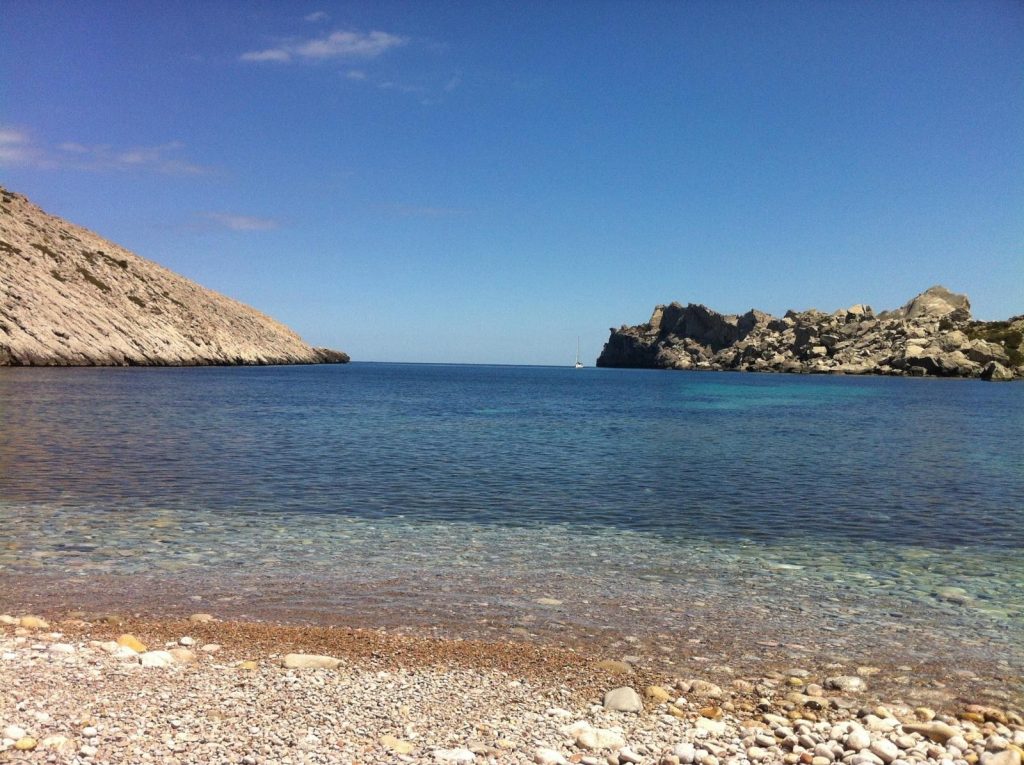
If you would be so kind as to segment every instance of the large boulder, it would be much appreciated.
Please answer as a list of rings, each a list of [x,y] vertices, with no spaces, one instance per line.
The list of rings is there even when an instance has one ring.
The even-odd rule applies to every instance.
[[[982,370],[981,375],[982,379],[993,381],[1009,381],[1014,379],[1013,373],[997,361],[989,361]]]
[[[942,286],[936,285],[928,289],[911,299],[901,310],[906,319],[919,319],[926,318],[939,319],[948,317],[956,321],[966,321],[970,319],[970,302],[966,295],[954,293]]]

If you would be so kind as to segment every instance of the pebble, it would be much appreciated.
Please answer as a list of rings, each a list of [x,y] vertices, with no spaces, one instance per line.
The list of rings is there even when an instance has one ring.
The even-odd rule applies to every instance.
[[[50,629],[50,624],[45,620],[36,616],[28,615],[21,618],[18,623],[18,626],[30,630],[45,630]]]
[[[410,742],[391,735],[384,735],[379,739],[379,743],[386,748],[399,754],[407,755],[414,751],[415,745]]]
[[[175,660],[172,654],[166,651],[149,651],[139,655],[139,662],[143,667],[156,668],[166,667],[174,664]]]
[[[866,684],[862,677],[854,675],[838,676],[830,677],[825,680],[824,687],[828,689],[849,693],[861,692],[866,690]]]
[[[197,613],[189,616],[189,621],[193,623],[209,623],[215,621],[215,619],[213,615],[206,613]]]
[[[590,750],[618,749],[625,745],[625,740],[620,732],[614,730],[594,727],[584,722],[578,729],[575,735],[575,743],[577,747]]]
[[[66,736],[55,734],[43,738],[40,742],[40,748],[44,750],[57,752],[63,754],[69,754],[74,751],[75,746],[73,741]]]
[[[14,749],[21,751],[29,751],[33,750],[37,747],[38,743],[35,738],[28,736],[23,736],[16,741],[14,745]]]
[[[687,742],[675,745],[672,750],[672,754],[679,760],[680,765],[690,765],[694,762],[696,754],[694,744]]]
[[[138,638],[131,634],[123,634],[118,637],[116,641],[119,646],[130,648],[137,653],[143,653],[147,651],[147,647]]]
[[[178,639],[178,644],[185,647],[189,647],[195,645],[195,641],[192,637],[184,636]]]
[[[547,748],[538,748],[535,752],[533,760],[538,765],[569,765],[569,762],[558,751]]]
[[[632,687],[620,687],[609,691],[604,695],[603,704],[604,708],[612,711],[635,712],[641,712],[643,709],[643,704],[640,696]]]
[[[197,660],[195,653],[187,648],[181,647],[177,648],[172,648],[167,651],[172,657],[175,663],[186,664],[195,663]]]
[[[342,661],[337,658],[321,655],[289,653],[282,659],[282,666],[289,668],[313,668],[336,669],[341,665]]]
[[[697,729],[706,731],[714,735],[722,735],[726,730],[727,726],[725,720],[715,720],[704,717],[699,717],[694,724]]]
[[[855,752],[860,752],[860,750],[865,749],[871,746],[871,734],[862,728],[854,728],[846,737],[846,748]]]
[[[959,731],[955,728],[946,723],[936,720],[925,723],[921,723],[915,724],[907,723],[903,725],[904,731],[908,733],[918,733],[937,743],[943,744],[953,737],[958,735]]]
[[[472,763],[476,760],[474,753],[467,749],[463,748],[456,748],[454,749],[438,749],[433,751],[433,756],[436,761],[440,763],[451,763],[454,765],[460,765],[466,763]]]
[[[875,739],[870,746],[870,751],[881,759],[885,765],[889,765],[900,756],[899,746],[885,739]]]
[[[651,699],[656,703],[661,703],[669,701],[671,698],[671,694],[666,689],[661,686],[655,685],[650,685],[645,688],[644,693],[646,697]]]
[[[21,739],[27,735],[25,729],[17,725],[11,724],[3,729],[3,738],[14,740]]]
[[[606,659],[595,663],[597,668],[614,675],[620,675],[631,674],[634,668],[628,663],[616,660]]]
[[[981,755],[981,765],[1021,765],[1022,759],[1020,753],[1014,749],[1007,749],[1000,752],[991,753],[987,752]]]

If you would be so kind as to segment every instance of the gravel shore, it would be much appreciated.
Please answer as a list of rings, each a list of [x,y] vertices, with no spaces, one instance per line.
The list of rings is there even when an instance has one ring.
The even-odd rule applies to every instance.
[[[381,631],[220,621],[203,613],[172,621],[142,621],[116,616],[52,621],[22,614],[0,616],[0,762],[123,763],[437,763],[583,763],[587,765],[756,763],[880,765],[1020,765],[1024,747],[1024,724],[1019,707],[974,704],[964,698],[935,709],[876,698],[872,690],[876,667],[834,667],[829,675],[816,668],[793,667],[724,680],[721,666],[717,675],[654,676],[625,661],[530,645],[395,636]]]

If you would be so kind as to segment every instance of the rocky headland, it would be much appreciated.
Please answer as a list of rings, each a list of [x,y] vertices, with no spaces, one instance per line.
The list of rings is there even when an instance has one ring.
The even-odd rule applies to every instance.
[[[309,346],[291,329],[250,307],[205,288],[63,219],[48,214],[22,196],[0,187],[0,366],[156,366],[345,363],[350,358],[342,352]]]
[[[857,305],[830,313],[812,309],[800,312],[790,310],[781,319],[753,309],[742,315],[724,315],[699,304],[657,305],[648,323],[614,329],[596,364],[601,367],[724,370],[803,373],[896,375],[982,378],[997,381],[1024,377],[1024,315],[997,322],[973,321],[968,297],[935,285],[912,299],[901,308],[876,313],[867,305]]]

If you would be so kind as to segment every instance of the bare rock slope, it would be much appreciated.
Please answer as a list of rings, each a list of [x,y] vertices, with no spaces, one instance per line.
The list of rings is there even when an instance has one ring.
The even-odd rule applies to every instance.
[[[250,307],[209,290],[112,243],[87,230],[46,213],[22,196],[0,188],[0,365],[198,365],[340,363],[350,360],[345,353],[310,347],[292,330]]]
[[[814,309],[800,312],[790,311],[780,319],[754,309],[741,316],[724,315],[698,304],[658,305],[647,324],[614,328],[597,362],[598,366],[791,372],[966,377],[1002,380],[1024,377],[1024,315],[999,322],[973,321],[968,297],[934,285],[900,308],[876,314],[869,306],[857,305],[828,314]]]

